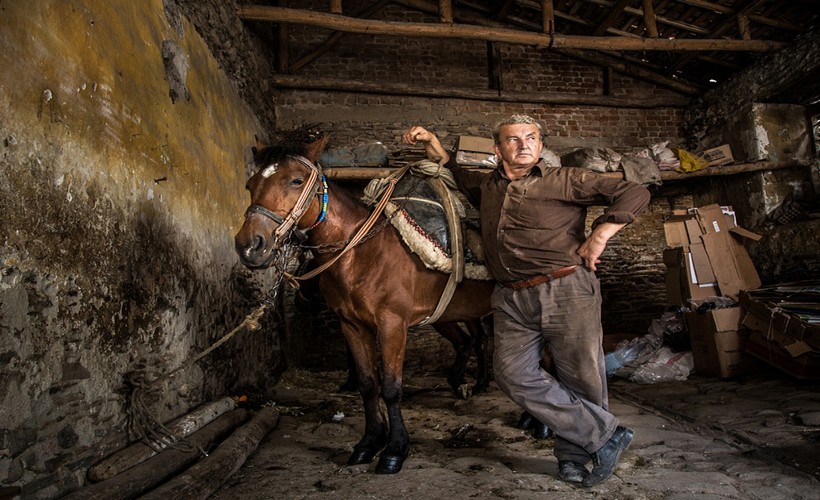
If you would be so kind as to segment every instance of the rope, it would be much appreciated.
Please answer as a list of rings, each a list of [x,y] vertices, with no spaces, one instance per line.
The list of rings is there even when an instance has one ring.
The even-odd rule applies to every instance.
[[[411,172],[434,178],[439,178],[450,188],[455,190],[459,189],[450,170],[442,167],[440,164],[429,160],[422,160],[408,165]],[[364,188],[362,199],[367,205],[372,205],[381,195],[391,181],[392,176],[374,179]]]
[[[197,362],[230,339],[241,330],[246,328],[250,331],[255,331],[261,328],[259,321],[265,310],[267,304],[261,304],[258,308],[246,316],[238,326],[200,353],[175,369],[163,374],[157,375],[145,366],[125,374],[125,385],[128,390],[126,398],[126,405],[127,425],[130,433],[148,446],[157,453],[168,446],[183,452],[189,452],[197,448],[204,457],[208,454],[200,447],[194,447],[186,443],[178,441],[181,437],[177,436],[155,418],[145,402],[145,396],[158,383],[169,378]],[[276,284],[275,290],[278,290],[281,279]]]

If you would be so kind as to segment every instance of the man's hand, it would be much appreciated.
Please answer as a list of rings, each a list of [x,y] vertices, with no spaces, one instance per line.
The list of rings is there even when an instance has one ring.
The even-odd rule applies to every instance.
[[[433,133],[420,126],[414,126],[402,135],[402,143],[410,145],[414,145],[418,142],[424,143],[428,158],[433,161],[443,164],[447,162],[450,157],[441,144],[437,136]]]
[[[595,228],[587,239],[582,244],[577,251],[577,254],[583,258],[585,267],[593,271],[597,270],[596,265],[602,261],[599,258],[605,249],[608,241],[613,236],[622,228],[627,224],[609,223],[602,223]]]

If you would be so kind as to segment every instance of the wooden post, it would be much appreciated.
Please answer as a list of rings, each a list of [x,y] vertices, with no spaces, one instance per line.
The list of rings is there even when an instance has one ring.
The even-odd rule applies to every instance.
[[[343,13],[342,4],[342,0],[330,0],[330,13],[335,14],[341,14]]]
[[[501,53],[500,49],[497,44],[490,41],[486,42],[487,51],[488,73],[488,88],[499,91],[499,94],[503,89],[503,71]]]
[[[441,23],[452,24],[453,22],[453,14],[452,5],[450,0],[439,0],[439,15]]]
[[[658,38],[658,32],[656,20],[656,17],[652,0],[643,0],[642,4],[643,6],[643,13],[645,25],[647,30],[647,34],[652,38]]]
[[[737,17],[739,31],[742,39],[746,40],[750,40],[751,36],[749,28],[749,19],[746,15],[741,15]]]
[[[555,32],[555,18],[553,0],[542,0],[542,26],[543,32],[551,34]]]

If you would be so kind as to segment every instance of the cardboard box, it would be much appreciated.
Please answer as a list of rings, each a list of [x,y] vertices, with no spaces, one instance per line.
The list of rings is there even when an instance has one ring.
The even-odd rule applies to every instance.
[[[706,150],[701,153],[701,157],[707,161],[707,166],[712,167],[719,166],[734,162],[730,146],[727,143],[718,147]]]
[[[740,306],[744,312],[742,324],[752,332],[747,347],[747,351],[771,365],[793,376],[803,379],[820,379],[820,325],[809,323],[783,309],[779,304],[771,304],[757,298],[752,293],[742,292],[740,296]]]
[[[757,299],[751,294],[747,292],[742,292],[739,297],[739,303],[746,313],[744,323],[748,328],[762,332],[767,339],[772,341],[798,355],[803,352],[814,350],[820,351],[820,325],[803,321],[800,317],[785,310],[777,303],[768,303]]]
[[[459,136],[456,147],[456,162],[460,165],[492,167],[496,165],[496,159],[494,151],[494,141],[483,137],[467,136]]]
[[[799,379],[813,380],[820,379],[820,352],[812,350],[795,356],[784,347],[774,341],[766,339],[766,333],[754,330],[749,337],[746,346],[747,352],[773,366]]]
[[[740,307],[710,310],[703,313],[692,312],[683,314],[691,341],[695,373],[708,377],[725,378],[732,377],[754,373],[760,369],[759,361],[754,357],[746,353],[745,347],[748,335],[739,328],[742,312]]]
[[[708,274],[702,274],[702,263],[697,263],[694,255],[689,251],[697,246],[691,246],[687,248],[682,247],[663,250],[664,262],[667,268],[665,274],[667,297],[667,304],[674,306],[689,306],[689,300],[700,301],[720,295],[707,259],[706,266],[709,270]]]
[[[751,260],[742,242],[743,239],[759,240],[761,236],[746,230],[736,225],[734,214],[730,207],[722,207],[715,204],[676,213],[664,222],[664,229],[667,245],[673,248],[682,248],[688,259],[688,263],[681,263],[680,267],[688,269],[690,283],[708,286],[714,283],[719,290],[711,296],[726,296],[736,298],[740,290],[754,290],[762,284]]]

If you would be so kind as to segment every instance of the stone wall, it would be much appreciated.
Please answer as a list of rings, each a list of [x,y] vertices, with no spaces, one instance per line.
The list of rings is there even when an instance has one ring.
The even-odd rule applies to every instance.
[[[0,22],[0,139],[0,314],[0,488],[17,488],[24,498],[53,498],[80,485],[87,467],[126,442],[127,378],[132,375],[160,376],[184,364],[233,328],[275,290],[269,276],[249,273],[239,266],[231,238],[241,223],[247,195],[243,191],[252,138],[273,121],[270,109],[248,107],[194,28],[174,4],[155,0],[135,2],[56,1],[4,2]],[[212,399],[271,384],[283,367],[282,343],[277,321],[278,303],[264,317],[262,331],[242,332],[200,362],[153,386],[144,396],[153,416],[162,423]],[[201,15],[218,13],[201,5]]]

